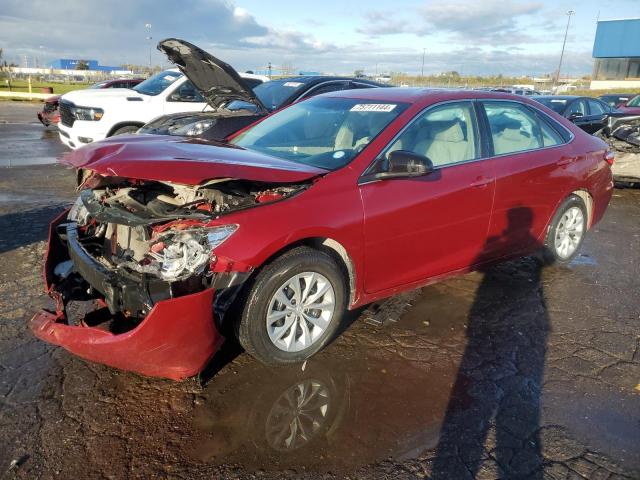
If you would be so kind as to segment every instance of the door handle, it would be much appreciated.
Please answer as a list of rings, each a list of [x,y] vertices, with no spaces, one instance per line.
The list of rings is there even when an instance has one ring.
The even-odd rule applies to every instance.
[[[469,185],[472,187],[479,188],[483,188],[487,186],[492,181],[491,178],[488,178],[483,176],[479,176]]]

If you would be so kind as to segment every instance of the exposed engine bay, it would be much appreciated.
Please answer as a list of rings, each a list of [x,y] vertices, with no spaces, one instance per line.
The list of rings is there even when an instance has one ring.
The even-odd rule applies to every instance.
[[[56,228],[56,233],[69,255],[54,266],[52,280],[62,290],[65,301],[102,297],[112,314],[121,313],[130,317],[143,317],[157,301],[197,292],[207,288],[232,286],[240,274],[228,275],[224,285],[215,285],[221,275],[213,272],[218,258],[213,251],[239,228],[234,223],[209,225],[211,221],[235,211],[283,200],[307,188],[308,184],[284,185],[229,179],[210,180],[199,185],[186,185],[167,182],[130,180],[118,177],[105,177],[80,171],[79,175],[80,195],[67,216]]]

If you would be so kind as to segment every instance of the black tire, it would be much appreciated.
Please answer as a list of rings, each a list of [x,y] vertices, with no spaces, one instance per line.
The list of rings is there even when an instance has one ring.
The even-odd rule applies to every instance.
[[[115,130],[111,135],[112,136],[127,134],[132,134],[137,132],[137,131],[140,127],[133,125],[126,125]]]
[[[586,235],[588,220],[587,210],[583,200],[576,195],[571,194],[560,206],[551,221],[545,240],[544,247],[544,259],[549,263],[560,263],[565,264],[571,262],[578,253]],[[582,212],[583,218],[581,235],[578,243],[573,252],[569,255],[563,255],[557,250],[555,240],[558,233],[558,229],[565,213],[575,207],[579,208]]]
[[[241,315],[236,325],[237,338],[245,351],[264,364],[273,366],[302,362],[322,349],[334,336],[342,320],[346,307],[347,292],[344,272],[329,254],[307,247],[298,247],[277,258],[267,265],[259,272],[244,299],[244,304]],[[288,352],[277,347],[269,337],[266,324],[267,311],[271,300],[275,293],[289,278],[304,272],[314,272],[323,275],[333,287],[335,308],[329,324],[321,335],[308,348],[295,352]]]

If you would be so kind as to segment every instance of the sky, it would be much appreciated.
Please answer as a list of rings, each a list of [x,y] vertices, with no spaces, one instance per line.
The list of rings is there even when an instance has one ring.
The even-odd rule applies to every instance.
[[[591,74],[593,62],[591,55],[597,19],[640,17],[640,0],[369,0],[365,2],[350,2],[343,0],[170,0],[0,0],[0,46],[4,51],[4,60],[24,65],[26,54],[29,67],[59,58],[97,59],[102,65],[147,64],[152,44],[152,63],[168,65],[165,57],[154,48],[157,41],[169,37],[184,38],[233,65],[239,71],[264,69],[269,61],[275,68],[287,64],[297,71],[351,74],[357,69],[369,74],[393,72],[421,73],[424,53],[424,74],[455,70],[464,75],[542,75],[557,70],[569,10],[573,10],[562,71],[563,75]]]

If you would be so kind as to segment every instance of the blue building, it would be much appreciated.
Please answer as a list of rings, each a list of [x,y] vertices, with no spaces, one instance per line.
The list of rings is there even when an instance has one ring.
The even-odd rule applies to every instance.
[[[110,72],[116,70],[122,70],[122,67],[107,66],[99,65],[97,60],[71,59],[60,59],[50,62],[49,67],[54,69],[71,70],[76,70],[78,63],[82,62],[86,62],[88,66],[88,70]]]
[[[640,18],[598,21],[593,51],[594,63],[593,80],[608,83],[630,82],[634,84],[640,81]]]

